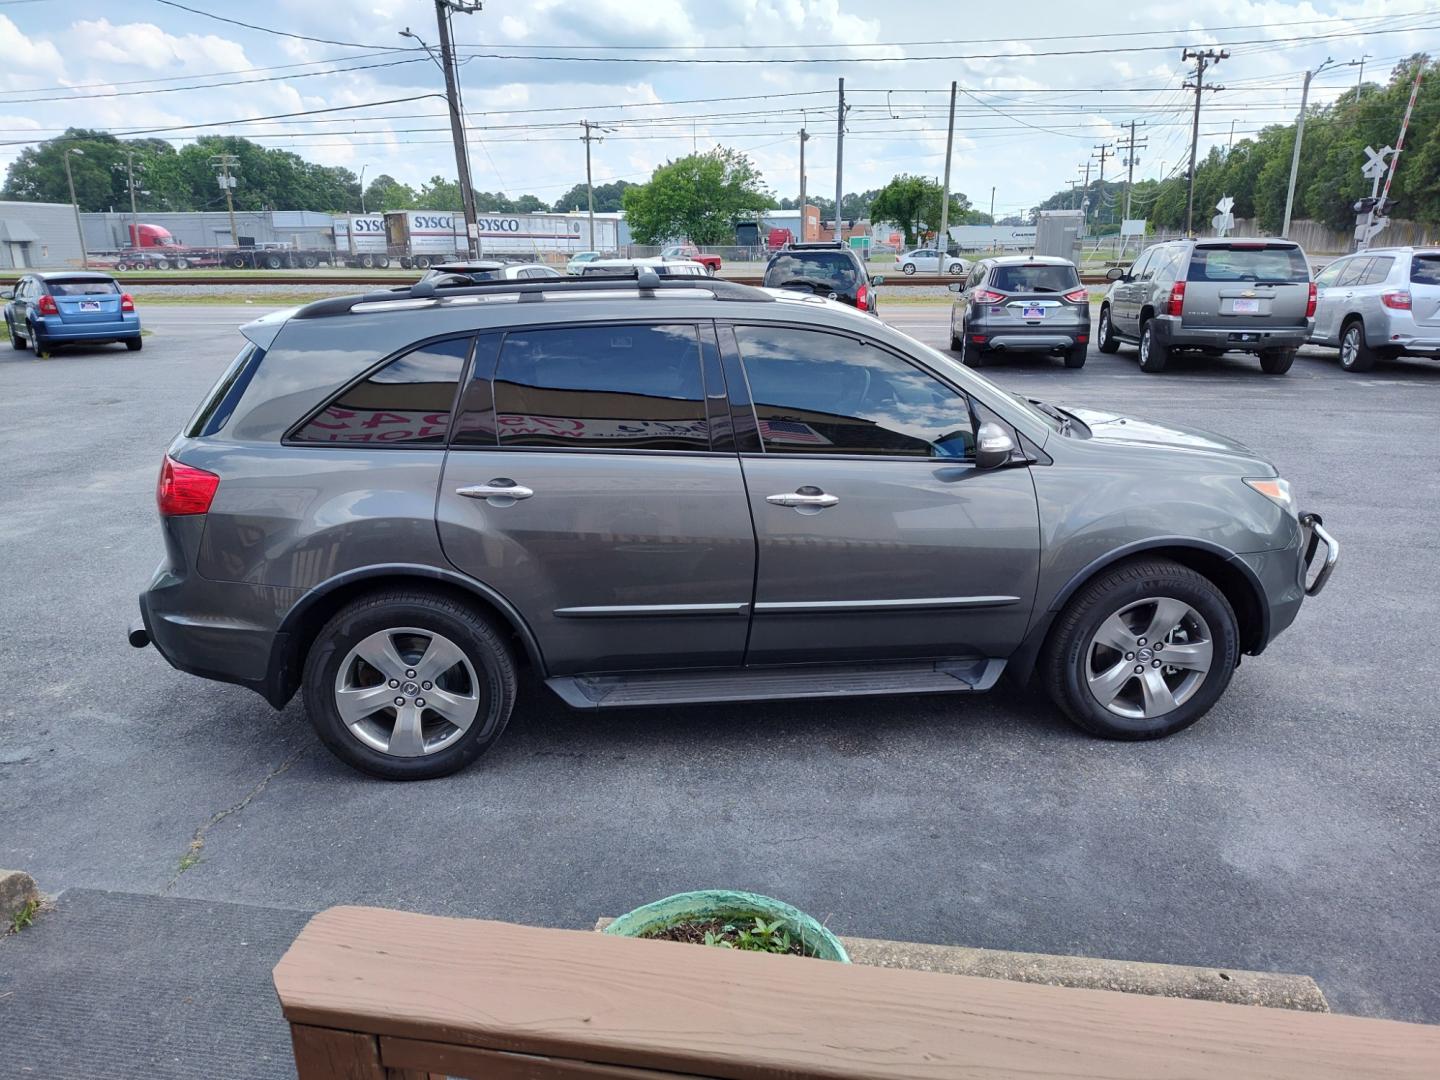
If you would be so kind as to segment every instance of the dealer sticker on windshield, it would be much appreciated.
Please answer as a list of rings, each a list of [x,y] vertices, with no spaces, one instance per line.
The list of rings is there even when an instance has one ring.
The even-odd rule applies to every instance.
[[[1039,319],[1045,317],[1045,308],[1040,305],[1026,305],[1023,309],[1023,313],[1022,317],[1026,319]]]

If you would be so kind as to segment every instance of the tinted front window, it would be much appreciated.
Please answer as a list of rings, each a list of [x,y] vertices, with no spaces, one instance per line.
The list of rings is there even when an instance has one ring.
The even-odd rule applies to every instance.
[[[1358,258],[1350,261],[1342,272],[1337,282],[1340,287],[1359,285],[1365,276],[1367,269],[1373,260],[1366,258]]]
[[[443,446],[459,379],[472,339],[465,337],[430,343],[396,358],[360,382],[352,385],[290,436],[295,442],[347,445]]]
[[[1035,264],[1031,265],[1004,265],[996,267],[991,277],[990,287],[1005,293],[1023,293],[1027,292],[1056,293],[1067,291],[1079,285],[1078,275],[1072,265],[1058,265]]]
[[[1374,257],[1359,284],[1364,285],[1378,284],[1384,282],[1389,275],[1394,263],[1394,257]]]
[[[510,447],[561,447],[591,449],[709,450],[697,329],[689,325],[651,325],[647,326],[602,326],[514,331],[505,338],[493,385],[499,444]]]
[[[1349,260],[1340,260],[1326,267],[1315,279],[1315,283],[1318,288],[1327,288],[1335,285],[1340,275],[1349,264]]]
[[[967,399],[930,375],[882,349],[841,335],[792,328],[747,326],[735,329],[765,449],[769,453],[820,453],[931,457],[967,460],[974,457],[973,423]]]
[[[112,295],[118,293],[119,289],[115,282],[111,281],[97,280],[99,281],[51,281],[50,286],[50,293],[55,296],[79,296]]]
[[[1275,281],[1294,282],[1309,282],[1309,270],[1304,254],[1298,247],[1287,245],[1239,245],[1235,246],[1197,246],[1192,253],[1187,279],[1196,282]]]
[[[1440,285],[1440,255],[1416,255],[1412,261],[1410,278],[1411,284],[1432,285]]]
[[[848,255],[840,252],[816,252],[804,254],[791,253],[778,256],[768,265],[763,284],[768,287],[782,287],[788,284],[818,284],[838,292],[847,292],[855,288],[858,280],[856,265]]]

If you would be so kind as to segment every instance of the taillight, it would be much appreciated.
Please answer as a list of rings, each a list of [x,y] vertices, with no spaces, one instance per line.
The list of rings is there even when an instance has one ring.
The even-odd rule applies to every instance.
[[[59,311],[54,297],[48,294],[40,296],[37,307],[41,315],[58,315]]]
[[[856,296],[856,306],[861,310],[868,310],[869,293],[867,284],[860,284],[857,289]]]
[[[123,312],[135,312],[135,305],[133,297],[130,293],[121,294],[120,303],[120,310]]]
[[[1082,287],[1063,294],[1063,299],[1073,303],[1088,303],[1089,295],[1088,288]]]
[[[217,475],[175,460],[167,455],[164,459],[157,486],[157,506],[162,517],[179,516],[207,513],[221,479]]]
[[[1317,308],[1317,287],[1313,282],[1308,285],[1308,295],[1306,313],[1306,319],[1310,318],[1314,316]]]
[[[1412,297],[1410,292],[1402,290],[1382,293],[1381,300],[1383,305],[1388,308],[1399,310],[1410,310],[1412,306]]]
[[[1173,284],[1168,298],[1166,311],[1168,315],[1178,317],[1182,314],[1186,285],[1185,281],[1177,281]]]
[[[985,289],[981,289],[974,294],[972,298],[974,303],[983,304],[996,304],[1002,302],[1005,298],[1003,294],[995,292]]]

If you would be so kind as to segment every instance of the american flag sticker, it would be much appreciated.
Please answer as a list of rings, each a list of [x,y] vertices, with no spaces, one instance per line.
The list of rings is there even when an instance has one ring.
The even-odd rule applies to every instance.
[[[826,445],[833,445],[830,440],[819,433],[811,426],[802,422],[786,420],[762,420],[758,423],[763,440],[772,443]]]

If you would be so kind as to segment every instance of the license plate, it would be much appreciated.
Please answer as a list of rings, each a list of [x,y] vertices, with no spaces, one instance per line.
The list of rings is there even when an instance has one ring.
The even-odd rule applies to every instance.
[[[1022,317],[1026,319],[1040,319],[1045,317],[1046,309],[1040,305],[1027,305],[1023,307]]]
[[[101,304],[96,301],[79,301],[79,311],[97,311],[101,310]]]
[[[1232,301],[1232,311],[1236,314],[1258,314],[1260,309],[1260,303],[1258,299],[1239,298]]]

